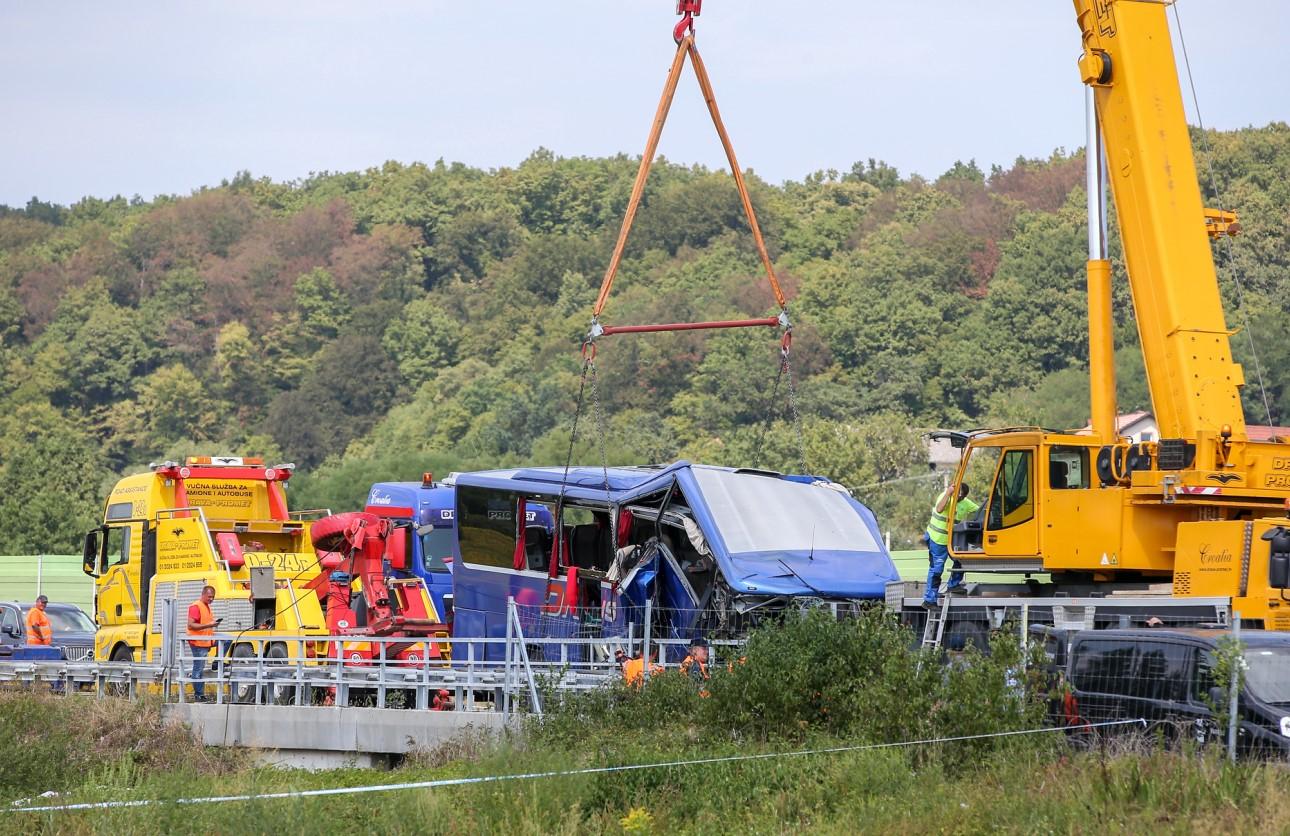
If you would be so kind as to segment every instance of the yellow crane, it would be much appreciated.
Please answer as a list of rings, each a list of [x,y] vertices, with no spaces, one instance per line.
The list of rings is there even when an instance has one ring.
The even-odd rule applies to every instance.
[[[1287,508],[1290,489],[1290,439],[1250,441],[1240,398],[1244,375],[1232,357],[1210,240],[1237,232],[1235,214],[1203,207],[1166,13],[1170,0],[1073,0],[1084,50],[1077,64],[1088,93],[1089,127],[1088,166],[1090,221],[1088,275],[1091,435],[1023,428],[949,435],[964,452],[950,496],[957,497],[962,483],[984,498],[975,518],[956,519],[949,551],[969,571],[1050,573],[1054,589],[1099,594],[1110,589],[1139,590],[1171,581],[1173,597],[1225,598],[1250,626],[1290,630],[1290,602],[1285,596],[1290,560]],[[1114,198],[1159,440],[1134,444],[1117,436],[1111,307],[1111,271],[1106,250],[1105,187]]]

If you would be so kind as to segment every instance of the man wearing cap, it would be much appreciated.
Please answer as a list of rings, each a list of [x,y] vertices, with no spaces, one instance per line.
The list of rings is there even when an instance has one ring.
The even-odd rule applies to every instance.
[[[27,641],[29,645],[49,646],[52,641],[52,631],[50,622],[45,612],[48,600],[46,596],[40,594],[32,608],[28,610],[26,617]]]
[[[708,657],[708,641],[700,635],[691,640],[687,657],[682,661],[680,668],[683,673],[687,674],[703,696],[707,696],[706,685],[709,675],[707,667]]]

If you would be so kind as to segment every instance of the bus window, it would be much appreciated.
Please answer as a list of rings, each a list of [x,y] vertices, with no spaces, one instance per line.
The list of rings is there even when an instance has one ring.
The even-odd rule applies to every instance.
[[[515,515],[518,507],[518,497],[515,493],[460,485],[457,489],[458,518],[458,534],[463,562],[474,565],[509,569],[513,566],[516,531]]]

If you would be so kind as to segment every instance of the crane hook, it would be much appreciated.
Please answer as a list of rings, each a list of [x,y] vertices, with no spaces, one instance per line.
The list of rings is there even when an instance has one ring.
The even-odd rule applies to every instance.
[[[701,15],[702,0],[678,0],[676,14],[681,15],[682,19],[675,26],[673,32],[674,41],[679,45],[687,34],[694,35],[694,25],[693,18]]]

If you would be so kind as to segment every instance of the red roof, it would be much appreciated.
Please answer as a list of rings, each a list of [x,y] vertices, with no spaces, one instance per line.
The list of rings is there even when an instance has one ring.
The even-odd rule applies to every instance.
[[[1247,425],[1246,429],[1249,441],[1263,442],[1270,441],[1276,437],[1280,437],[1290,439],[1290,427],[1257,425]]]

